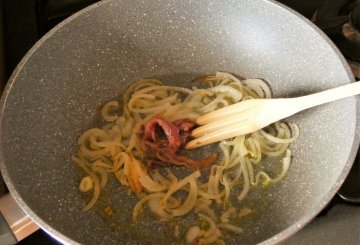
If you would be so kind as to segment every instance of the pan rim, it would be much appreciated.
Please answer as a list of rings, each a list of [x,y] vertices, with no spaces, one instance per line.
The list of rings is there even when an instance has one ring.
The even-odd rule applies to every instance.
[[[338,178],[333,186],[323,198],[319,205],[312,206],[308,212],[300,218],[297,222],[273,236],[260,243],[262,244],[271,244],[278,243],[285,240],[300,230],[316,216],[320,212],[336,193],[341,186],[349,172],[356,156],[360,141],[360,96],[355,96],[356,113],[355,132],[353,142],[349,156]],[[80,16],[98,7],[113,1],[114,0],[103,0],[103,1],[93,4],[83,9],[69,17],[56,26],[47,33],[29,50],[16,67],[8,81],[3,91],[0,102],[0,119],[2,119],[8,96],[17,77],[20,72],[29,59],[46,40],[50,38],[59,30]],[[19,205],[24,211],[28,215],[46,232],[55,239],[64,244],[80,244],[58,231],[37,215],[26,203],[22,198],[12,183],[11,178],[8,174],[7,168],[3,158],[3,152],[0,141],[0,169],[5,182],[11,194]],[[341,53],[328,37],[316,26],[310,21],[297,12],[282,4],[273,0],[260,0],[263,2],[288,11],[304,22],[322,37],[339,59],[348,76],[350,83],[355,81],[349,66]],[[2,120],[0,120],[0,129],[2,126]],[[1,139],[1,130],[0,137]]]
[[[2,119],[8,96],[10,93],[13,85],[18,75],[22,70],[22,69],[27,62],[37,50],[41,46],[58,31],[67,25],[80,16],[83,15],[92,10],[107,3],[113,0],[104,0],[93,4],[81,10],[70,16],[58,24],[37,41],[25,55],[21,60],[14,70],[9,79],[5,87],[1,96],[0,105],[0,128],[2,127]],[[6,165],[3,156],[2,143],[0,140],[0,167],[1,173],[5,182],[10,193],[14,199],[25,213],[45,232],[56,240],[64,244],[81,244],[60,232],[54,228],[45,221],[34,212],[26,203],[16,189],[12,183],[11,178],[8,173]],[[0,138],[2,133],[0,129]]]

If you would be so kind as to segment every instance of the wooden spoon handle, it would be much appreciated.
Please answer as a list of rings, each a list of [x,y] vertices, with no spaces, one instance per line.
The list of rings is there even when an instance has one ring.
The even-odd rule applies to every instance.
[[[326,103],[337,100],[356,95],[360,94],[360,82],[355,82],[353,83],[352,83],[335,88],[330,89],[320,92],[296,98],[297,101],[298,99],[299,104],[298,104],[301,109],[299,110],[303,110],[309,108]]]

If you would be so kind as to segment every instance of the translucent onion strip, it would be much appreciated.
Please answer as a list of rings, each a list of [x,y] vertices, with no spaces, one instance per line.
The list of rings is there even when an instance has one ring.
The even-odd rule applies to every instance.
[[[118,117],[117,115],[113,115],[111,112],[111,110],[119,108],[119,102],[117,101],[111,101],[104,105],[101,111],[101,116],[102,114],[103,119],[109,122],[115,121]]]
[[[194,208],[197,198],[197,190],[198,188],[195,180],[194,179],[190,179],[189,182],[190,188],[188,196],[183,205],[178,208],[169,210],[171,214],[175,217],[178,216],[182,216],[188,213]]]
[[[73,157],[72,160],[80,166],[92,179],[94,184],[94,188],[93,195],[91,199],[83,209],[83,211],[86,211],[90,209],[94,206],[98,199],[100,194],[100,182],[98,178],[89,168],[82,160],[76,157]]]
[[[133,212],[132,218],[133,222],[135,222],[139,213],[142,209],[143,204],[148,201],[155,198],[160,198],[164,196],[165,194],[166,193],[159,192],[157,193],[153,193],[146,196],[141,199],[135,206]]]
[[[221,223],[222,224],[218,224],[217,227],[230,231],[236,234],[239,234],[243,232],[243,229],[237,226],[231,224],[227,224]]]
[[[196,179],[201,176],[201,175],[200,171],[195,171],[195,172],[184,178],[178,182],[173,184],[169,189],[165,196],[164,197],[162,201],[164,205],[167,201],[171,195],[182,188],[187,184],[188,184],[191,179]]]

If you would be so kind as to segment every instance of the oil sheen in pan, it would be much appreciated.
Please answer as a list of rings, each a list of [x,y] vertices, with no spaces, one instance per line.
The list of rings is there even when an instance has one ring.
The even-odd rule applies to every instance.
[[[109,179],[108,183],[101,191],[100,197],[94,208],[90,211],[101,217],[104,223],[108,225],[112,232],[121,233],[123,238],[129,239],[130,242],[133,239],[140,240],[144,242],[152,242],[154,234],[163,234],[157,238],[159,243],[179,243],[184,242],[184,238],[186,231],[193,223],[196,219],[196,215],[193,212],[185,216],[166,221],[161,220],[155,214],[151,213],[146,204],[144,206],[144,211],[139,217],[137,222],[133,223],[131,219],[133,210],[139,198],[126,187],[121,185],[112,174],[109,174]],[[233,188],[232,193],[232,202],[237,209],[248,208],[252,210],[252,214],[233,223],[243,228],[245,233],[255,233],[259,226],[257,222],[257,217],[270,211],[267,208],[269,203],[274,199],[271,196],[272,189],[276,188],[276,184],[268,187],[252,187],[245,199],[239,203],[236,199],[236,193],[240,192],[240,187]],[[218,144],[212,144],[200,148],[189,151],[181,151],[180,153],[196,159],[204,158],[208,156],[212,153],[218,153],[218,161],[222,160],[222,154]],[[281,164],[277,164],[281,158],[275,159],[270,160],[264,159],[260,165],[259,169],[264,169],[272,175],[274,175],[280,171]],[[171,167],[172,172],[180,178],[187,176],[194,171],[181,167]],[[101,118],[100,112],[101,104],[97,110],[99,111],[91,124],[92,127],[100,126],[104,123]],[[231,234],[227,239],[227,243],[235,243],[242,240],[242,235],[237,235]],[[201,172],[200,182],[206,183],[209,175],[209,169],[203,169]],[[220,215],[224,204],[217,204],[214,202],[213,206],[216,213]],[[79,194],[84,197],[84,206],[91,197],[92,193],[81,193],[79,190]],[[120,108],[122,108],[122,95],[123,91],[119,91],[119,96],[114,99],[120,102]],[[79,168],[79,183],[84,174]],[[179,234],[176,238],[175,233],[177,225],[179,230]],[[189,87],[200,84],[192,83],[185,87]],[[179,192],[178,195],[185,197],[185,193]],[[110,101],[103,101],[103,104]],[[119,114],[122,114],[120,109]]]

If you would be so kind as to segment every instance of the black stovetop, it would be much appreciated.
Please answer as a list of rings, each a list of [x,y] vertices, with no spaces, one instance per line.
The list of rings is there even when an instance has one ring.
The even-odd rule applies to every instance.
[[[16,65],[33,44],[54,26],[67,17],[85,7],[99,0],[1,0],[0,5],[0,35],[0,80],[0,89],[4,86]],[[354,74],[359,71],[360,53],[360,0],[279,0],[284,4],[300,13],[312,21],[329,36],[343,54],[354,69]],[[360,206],[352,206],[355,201],[360,202],[360,159],[359,154],[348,177],[338,194],[315,220],[297,235],[289,240],[288,244],[306,243],[315,239],[332,244],[338,243],[330,237],[325,237],[339,227],[348,227],[359,226],[360,222]],[[21,241],[22,244],[56,244],[56,242],[40,231]],[[0,177],[0,194],[7,190]],[[354,237],[347,241],[360,241],[360,235],[356,238],[358,233],[354,232]],[[326,226],[331,231],[326,231]],[[342,221],[348,223],[338,223]]]

